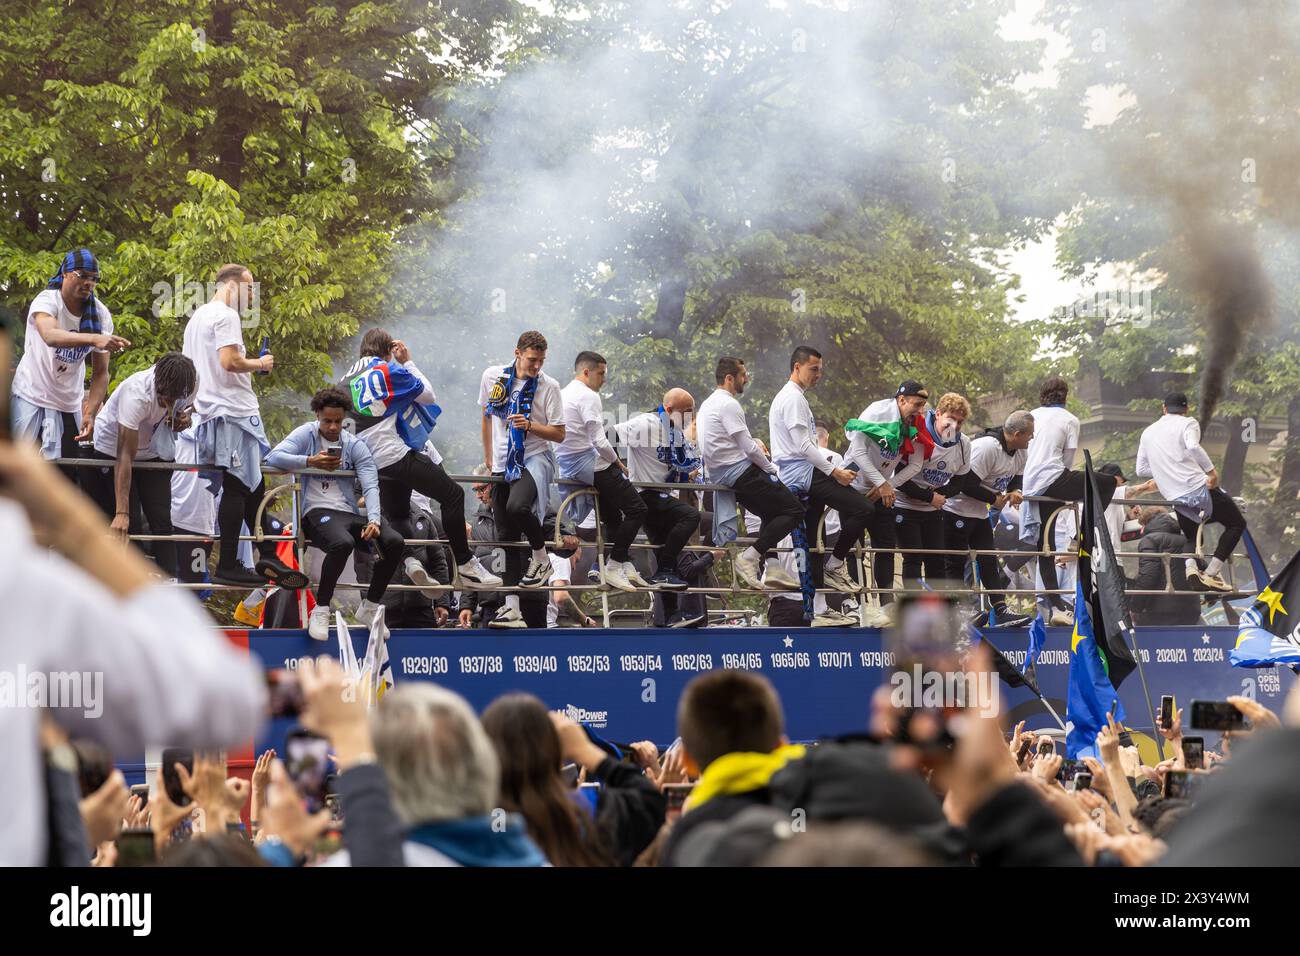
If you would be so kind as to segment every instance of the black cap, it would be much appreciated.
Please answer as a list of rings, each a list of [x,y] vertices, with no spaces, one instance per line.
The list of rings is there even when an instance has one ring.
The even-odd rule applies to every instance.
[[[1170,392],[1164,397],[1163,403],[1168,411],[1186,411],[1188,407],[1188,400],[1186,394],[1181,392]]]
[[[1096,469],[1097,473],[1112,476],[1124,481],[1128,481],[1117,463],[1109,462],[1103,464]]]
[[[919,381],[913,380],[905,380],[899,387],[895,396],[917,396],[927,398],[929,397],[929,393]]]

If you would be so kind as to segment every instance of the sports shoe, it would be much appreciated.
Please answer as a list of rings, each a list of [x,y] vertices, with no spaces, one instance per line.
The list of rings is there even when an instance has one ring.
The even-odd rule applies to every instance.
[[[528,567],[519,584],[522,588],[540,588],[545,586],[552,576],[553,570],[549,561],[543,562],[531,559]]]
[[[602,560],[604,583],[610,587],[627,592],[634,592],[637,588],[628,579],[624,570],[624,563],[610,560]]]
[[[671,616],[666,623],[666,627],[676,629],[696,627],[703,623],[708,616],[702,611],[689,612],[687,611],[681,611]]]
[[[641,576],[634,565],[631,561],[626,561],[622,563],[624,575],[631,584],[638,588],[650,588],[653,586]]]
[[[327,605],[317,605],[312,611],[309,618],[308,629],[309,636],[313,639],[322,642],[328,640],[331,623],[331,608]]]
[[[594,565],[588,570],[587,579],[589,583],[596,586],[601,590],[609,590],[608,585],[602,580],[599,568]]]
[[[257,561],[255,565],[256,572],[285,589],[298,589],[307,587],[309,583],[307,576],[302,572],[291,568],[276,557],[266,557]]]
[[[264,587],[267,579],[261,574],[255,572],[242,565],[237,565],[226,567],[218,565],[214,571],[212,576],[215,583],[226,585],[233,585],[254,588]]]
[[[684,590],[689,587],[689,583],[674,572],[669,570],[661,570],[652,576],[647,586],[664,590]]]
[[[458,566],[456,572],[460,588],[464,590],[493,590],[502,586],[503,582],[501,578],[487,570],[478,557],[472,557],[470,560]]]
[[[768,561],[764,578],[764,586],[766,590],[785,591],[795,591],[800,590],[800,582],[774,561]]]
[[[815,615],[812,621],[812,627],[856,627],[859,623],[857,618],[848,616],[828,607],[822,614]]]
[[[370,626],[379,610],[380,605],[365,598],[364,597],[354,615],[357,622],[366,626]]]
[[[763,586],[760,580],[760,569],[758,557],[746,557],[743,552],[735,556],[733,563],[736,578],[744,588],[755,590],[762,590]]]
[[[863,617],[866,627],[882,629],[892,627],[894,623],[894,617],[880,608],[869,605],[865,608],[865,613]]]
[[[1219,575],[1212,575],[1202,570],[1197,570],[1186,573],[1189,580],[1196,580],[1206,589],[1221,592],[1230,592],[1234,589]]]
[[[256,627],[260,626],[262,614],[267,594],[265,588],[258,588],[245,597],[234,609],[233,616],[236,621],[250,627]]]
[[[525,628],[527,625],[519,611],[504,604],[488,624],[489,628]]]
[[[844,593],[857,593],[861,587],[850,577],[848,562],[844,562],[832,569],[828,567],[824,573],[825,586]]]
[[[1054,608],[1048,623],[1053,626],[1062,626],[1073,627],[1075,623],[1074,614],[1068,610],[1059,608]]]
[[[403,566],[406,577],[415,585],[420,588],[423,595],[435,599],[440,595],[440,582],[434,578],[418,559],[408,556],[405,560]]]
[[[1001,628],[1024,628],[1029,626],[1032,622],[1033,618],[1027,615],[1018,615],[1008,612],[1004,615],[997,616],[996,624],[989,625]]]

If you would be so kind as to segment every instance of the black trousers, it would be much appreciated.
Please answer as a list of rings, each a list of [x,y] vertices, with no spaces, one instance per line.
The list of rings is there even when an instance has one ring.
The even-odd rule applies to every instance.
[[[492,483],[492,503],[495,523],[499,540],[506,542],[516,542],[521,536],[525,537],[533,550],[540,550],[546,545],[542,525],[533,512],[533,506],[538,497],[538,490],[531,474],[525,469],[519,479],[512,483]],[[522,579],[527,557],[521,548],[506,547],[503,585],[514,586]],[[496,476],[504,476],[499,471]]]
[[[645,529],[647,537],[657,548],[655,552],[656,564],[659,570],[672,571],[676,569],[678,557],[694,532],[700,525],[700,512],[692,505],[669,492],[655,489],[647,489],[640,492],[640,497],[646,507]]]
[[[840,484],[820,470],[815,470],[810,485],[804,521],[810,549],[815,549],[817,530],[824,510],[829,508],[838,512],[841,526],[832,553],[838,559],[845,559],[862,536],[874,509],[873,505],[862,493]],[[810,568],[815,586],[819,588],[824,586],[824,554],[810,550]]]
[[[1084,497],[1086,476],[1084,471],[1065,471],[1038,495],[1071,502],[1082,501]],[[1059,587],[1054,556],[1040,556],[1037,562],[1045,590],[1051,591]],[[1101,504],[1103,508],[1110,504],[1117,486],[1117,479],[1113,476],[1093,472],[1102,499]],[[1058,506],[1049,503],[1038,503],[1043,519],[1037,542],[1037,550],[1041,552],[1045,549],[1047,528],[1046,516]],[[1052,605],[1059,607],[1064,604],[1061,594],[1052,594],[1047,596]]]
[[[129,513],[129,534],[143,534],[146,520],[150,534],[169,535],[173,533],[171,518],[171,471],[132,468]],[[80,469],[82,486],[88,495],[96,502],[111,521],[116,512],[115,459],[95,449],[90,456],[110,463],[109,467]],[[167,577],[178,576],[175,542],[153,541],[147,549]]]
[[[648,511],[646,503],[619,466],[611,464],[608,468],[594,472],[594,485],[599,495],[599,514],[604,523],[606,541],[610,544],[609,557],[611,561],[623,562],[630,560],[630,547],[644,524]]]
[[[1239,542],[1246,528],[1246,522],[1238,507],[1230,496],[1219,488],[1210,489],[1212,511],[1204,523],[1216,523],[1223,526],[1223,531],[1214,551],[1214,556],[1223,562],[1229,558]],[[1188,516],[1176,511],[1177,520],[1183,533],[1190,545],[1189,551],[1195,551],[1197,535],[1200,525]]]
[[[876,502],[866,524],[872,548],[877,550],[873,557],[872,570],[875,588],[881,589],[893,587],[896,569],[896,556],[891,549],[898,547],[895,511],[892,507],[886,507]],[[894,601],[892,592],[878,591],[881,605]]]
[[[992,526],[987,518],[974,518],[943,511],[945,549],[993,550],[995,546]],[[993,607],[1001,613],[1006,609],[1006,595],[990,589],[1006,587],[1007,579],[1000,569],[997,557],[993,555],[978,555],[976,560],[981,587],[990,590],[989,597]],[[957,587],[964,582],[968,556],[950,554],[944,556],[945,576]]]
[[[944,549],[944,532],[942,512],[895,508],[895,523],[898,546],[903,549]],[[907,587],[916,587],[924,569],[924,578],[931,588],[940,589],[945,575],[943,554],[904,554],[902,563],[903,575]]]
[[[426,454],[412,450],[400,460],[380,470],[380,493],[382,514],[403,538],[415,537],[411,527],[411,492],[416,491],[439,503],[443,527],[457,565],[463,564],[471,559],[472,555],[468,543],[465,518],[465,498],[463,488],[450,478],[440,464],[435,464]]]
[[[376,545],[378,557],[366,596],[372,602],[379,602],[392,578],[402,557],[404,544],[402,536],[386,524],[382,524],[379,538],[374,542],[364,542],[361,535],[369,520],[364,516],[349,512],[320,508],[315,508],[303,515],[303,530],[309,542],[324,552],[325,556],[316,593],[317,604],[328,606],[333,596],[338,579],[355,549],[363,544]]]
[[[85,453],[75,438],[80,430],[72,413],[66,412],[58,412],[62,421],[62,434],[60,448],[60,457],[72,459],[82,458]],[[82,478],[90,469],[70,466],[58,466],[64,475],[75,484],[85,488]],[[93,454],[89,457],[99,457]]]
[[[805,510],[798,497],[779,481],[771,477],[756,465],[750,464],[733,486],[738,502],[747,511],[758,515],[762,521],[759,533],[753,546],[763,557],[805,519]]]
[[[223,473],[222,496],[218,509],[218,527],[221,544],[218,567],[229,569],[238,565],[238,550],[241,527],[246,524],[250,531],[257,528],[257,512],[265,492],[265,482],[261,479],[255,489],[250,489],[232,473],[228,471]],[[277,541],[269,539],[253,543],[262,558],[274,558]],[[263,524],[267,526],[268,532],[274,529],[278,534],[278,522],[273,524],[264,516]]]

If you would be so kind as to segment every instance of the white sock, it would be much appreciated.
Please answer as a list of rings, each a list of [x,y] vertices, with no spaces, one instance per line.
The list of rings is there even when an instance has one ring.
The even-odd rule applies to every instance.
[[[827,603],[825,595],[818,593],[814,595],[813,606],[814,615],[822,615],[827,609]]]
[[[1195,559],[1190,558],[1185,560],[1185,571],[1189,574],[1197,571],[1198,569]]]
[[[825,559],[824,568],[827,572],[838,568],[844,564],[844,559],[837,557],[832,554]]]
[[[740,556],[748,561],[757,561],[760,556],[757,550],[753,546],[749,546],[743,551],[742,551]]]
[[[1217,576],[1223,567],[1223,563],[1218,557],[1213,557],[1208,564],[1205,573],[1211,576]]]
[[[505,599],[505,606],[508,608],[518,612],[520,611],[520,600],[518,594],[508,594]]]
[[[546,549],[542,548],[543,549],[532,549],[532,559],[537,562],[544,564],[548,562]]]

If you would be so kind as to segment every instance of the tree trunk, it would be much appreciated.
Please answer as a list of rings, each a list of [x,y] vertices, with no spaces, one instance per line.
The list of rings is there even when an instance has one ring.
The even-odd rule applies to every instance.
[[[1274,500],[1275,507],[1279,509],[1294,509],[1300,492],[1300,394],[1294,394],[1288,404],[1287,417],[1287,434],[1279,483]],[[1280,510],[1282,514],[1291,513],[1287,510]]]
[[[1243,421],[1242,416],[1232,416],[1227,420],[1228,440],[1224,454],[1220,485],[1227,494],[1234,496],[1240,495],[1243,487],[1245,465],[1248,447],[1247,443],[1242,439]]]
[[[688,279],[682,273],[673,273],[661,279],[651,333],[655,338],[672,339],[678,335],[684,320],[685,302],[688,285]]]
[[[234,90],[223,88],[217,98],[218,110],[214,130],[217,142],[216,176],[238,191],[241,186],[244,161],[243,142],[249,131],[249,116],[244,96]],[[236,4],[228,2],[219,2],[214,5],[212,20],[211,39],[214,44],[227,47],[233,44],[233,21]],[[216,77],[215,86],[226,77]]]

